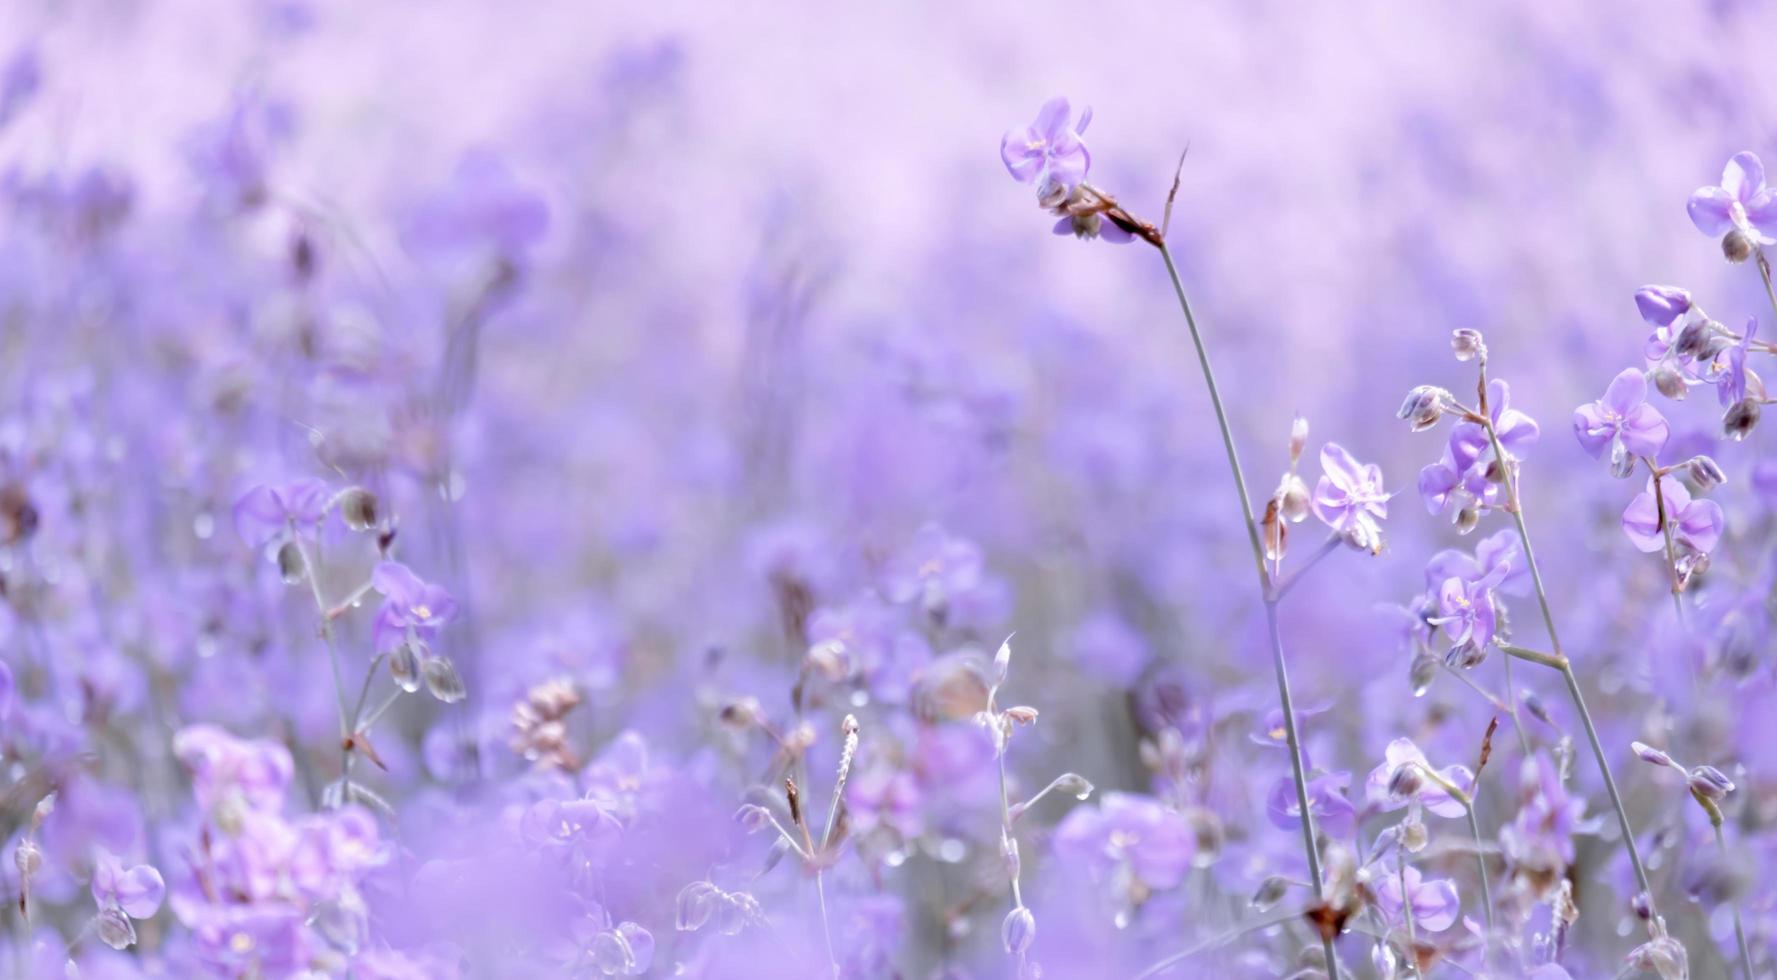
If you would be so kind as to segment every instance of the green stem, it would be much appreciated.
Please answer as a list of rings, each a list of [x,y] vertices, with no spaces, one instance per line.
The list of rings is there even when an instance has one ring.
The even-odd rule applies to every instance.
[[[1738,898],[1731,898],[1729,903],[1732,914],[1735,935],[1742,967],[1748,980],[1755,980],[1756,975],[1748,942],[1745,933]],[[1728,848],[1721,823],[1713,820],[1714,832],[1717,843],[1725,859],[1729,859]]]
[[[1543,620],[1555,653],[1548,664],[1561,672],[1582,723],[1618,820],[1623,839],[1640,887],[1647,899],[1650,915],[1657,916],[1654,893],[1640,855],[1634,832],[1570,660],[1565,656],[1558,635],[1544,583],[1535,557],[1518,490],[1515,466],[1501,445],[1494,425],[1483,406],[1483,424],[1499,464],[1503,467],[1508,508],[1512,515],[1531,575]]]
[[[1170,250],[1162,243],[1158,247],[1190,333],[1227,456],[1255,564],[1272,651],[1273,664],[1303,832],[1305,851],[1316,900],[1324,902],[1324,879],[1316,842],[1316,832],[1307,790],[1307,780],[1277,617],[1277,600],[1266,566],[1263,545],[1225,408],[1201,332],[1194,317]],[[1322,936],[1329,980],[1338,980],[1340,972],[1331,936]]]

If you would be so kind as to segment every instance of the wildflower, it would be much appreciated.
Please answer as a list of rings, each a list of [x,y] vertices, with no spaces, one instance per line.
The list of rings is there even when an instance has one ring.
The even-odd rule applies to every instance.
[[[1064,97],[1056,97],[1044,103],[1030,127],[1009,129],[1002,139],[1001,157],[1009,173],[1022,184],[1051,182],[1069,190],[1084,180],[1090,166],[1090,153],[1082,137],[1092,117],[1090,108],[1082,112],[1078,123],[1070,127],[1072,115],[1070,104]]]
[[[1397,738],[1390,743],[1385,752],[1385,761],[1371,772],[1365,781],[1365,798],[1367,803],[1386,812],[1399,809],[1415,801],[1437,816],[1458,817],[1466,813],[1463,804],[1451,795],[1438,781],[1424,776],[1425,771],[1436,771],[1446,781],[1458,787],[1466,786],[1473,781],[1473,773],[1463,765],[1452,765],[1440,770],[1433,770],[1425,755],[1409,738]],[[1409,773],[1419,777],[1418,785],[1412,785]],[[1407,784],[1397,786],[1397,777],[1405,779]]]
[[[1764,168],[1758,157],[1747,150],[1734,155],[1725,166],[1720,185],[1701,187],[1691,195],[1686,209],[1694,225],[1704,234],[1715,236],[1737,232],[1756,245],[1777,244],[1777,194],[1767,187]]]
[[[1311,779],[1306,787],[1309,805],[1316,827],[1323,833],[1336,838],[1349,837],[1356,829],[1356,809],[1343,793],[1349,782],[1349,772],[1326,773]],[[1292,777],[1284,776],[1275,781],[1267,798],[1267,813],[1274,826],[1286,830],[1300,827],[1301,809]]]
[[[1493,590],[1503,579],[1503,573],[1496,569],[1480,579],[1471,582],[1455,576],[1446,579],[1437,589],[1438,615],[1427,621],[1443,628],[1452,645],[1445,660],[1453,665],[1470,667],[1480,662],[1499,631],[1499,612]]]
[[[1425,881],[1417,868],[1408,865],[1397,875],[1385,875],[1372,886],[1379,907],[1391,920],[1400,917],[1404,905],[1410,902],[1415,927],[1429,932],[1441,932],[1456,923],[1460,910],[1460,901],[1454,882],[1446,879]]]
[[[1382,533],[1378,520],[1386,518],[1389,495],[1384,488],[1380,468],[1374,464],[1360,464],[1345,448],[1329,442],[1321,451],[1322,475],[1313,497],[1312,508],[1317,518],[1356,546],[1379,554],[1382,544]]]
[[[1740,339],[1717,354],[1711,367],[1709,378],[1716,385],[1719,403],[1724,407],[1729,407],[1748,399],[1749,392],[1762,397],[1764,393],[1762,381],[1746,365],[1747,356],[1757,331],[1758,323],[1757,318],[1749,317],[1743,334]]]
[[[458,609],[456,600],[441,586],[424,582],[402,563],[383,560],[372,572],[372,585],[386,599],[377,615],[373,629],[374,648],[378,652],[390,652],[409,640],[427,642],[435,637],[439,628],[455,619]]]
[[[1635,457],[1655,458],[1669,437],[1669,425],[1659,411],[1646,401],[1647,380],[1641,371],[1631,368],[1623,371],[1611,382],[1602,398],[1574,411],[1574,432],[1582,447],[1595,459],[1601,458],[1607,446],[1611,450],[1612,472],[1621,478],[1632,472]]]
[[[1477,542],[1472,555],[1456,549],[1446,549],[1434,554],[1427,565],[1425,576],[1427,589],[1435,594],[1445,581],[1453,577],[1473,583],[1491,579],[1497,592],[1521,595],[1529,591],[1531,583],[1528,566],[1523,557],[1521,542],[1513,530],[1503,529]]]
[[[250,488],[237,499],[233,511],[235,529],[244,542],[253,547],[262,547],[273,541],[283,540],[290,534],[312,534],[324,518],[328,499],[327,485],[318,479],[304,478],[281,484],[259,484]]]
[[[135,943],[136,936],[131,919],[149,919],[157,913],[165,893],[165,883],[159,871],[148,865],[136,865],[126,869],[116,856],[100,846],[95,852],[91,891],[99,910],[97,931],[103,941],[115,949],[123,949]]]
[[[1664,498],[1666,517],[1676,542],[1697,553],[1706,554],[1718,543],[1725,526],[1724,513],[1720,505],[1710,500],[1693,500],[1689,492],[1680,481],[1660,476],[1660,488]],[[1636,496],[1623,512],[1621,521],[1624,532],[1639,551],[1650,553],[1665,548],[1664,530],[1660,525],[1658,504],[1654,490],[1654,479],[1650,477],[1646,490]]]
[[[1118,872],[1146,892],[1177,888],[1191,868],[1196,851],[1196,837],[1187,819],[1175,809],[1150,796],[1112,791],[1102,796],[1098,807],[1083,806],[1073,809],[1055,830],[1054,846],[1057,853],[1082,861],[1086,866],[1106,872]]]

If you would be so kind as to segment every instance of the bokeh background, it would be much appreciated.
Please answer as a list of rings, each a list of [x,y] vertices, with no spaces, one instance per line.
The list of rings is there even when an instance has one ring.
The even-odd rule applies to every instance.
[[[1730,326],[1771,312],[1754,271],[1729,265],[1685,217],[1685,198],[1742,148],[1777,159],[1777,11],[1766,3],[1252,4],[655,4],[134,0],[12,0],[0,15],[0,336],[6,478],[29,496],[37,524],[7,535],[4,656],[17,680],[4,728],[11,850],[47,778],[59,797],[46,829],[42,914],[4,939],[15,966],[71,954],[92,975],[247,973],[174,906],[142,924],[130,954],[81,938],[92,844],[157,865],[177,897],[201,814],[172,736],[199,723],[286,745],[296,762],[287,813],[314,812],[339,767],[334,689],[306,595],[233,533],[229,510],[248,485],[308,475],[377,492],[400,559],[463,603],[439,640],[469,690],[462,703],[399,699],[375,736],[386,770],[358,770],[397,815],[376,817],[392,858],[348,887],[364,924],[346,943],[301,918],[305,957],[366,976],[565,969],[600,930],[633,921],[653,934],[655,975],[823,975],[826,961],[810,877],[731,819],[742,800],[775,793],[782,749],[734,707],[815,736],[800,772],[824,809],[848,710],[863,726],[849,792],[853,843],[823,879],[847,971],[859,976],[1010,976],[998,939],[1006,901],[992,744],[968,719],[936,720],[921,696],[1017,630],[1008,699],[1042,712],[1007,754],[1016,799],[1071,770],[1097,785],[1091,801],[1045,799],[1018,824],[1046,976],[1120,975],[1257,921],[1246,899],[1269,873],[1300,874],[1300,834],[1266,819],[1265,797],[1288,766],[1264,735],[1274,702],[1264,627],[1210,409],[1161,263],[1151,249],[1061,238],[997,159],[999,136],[1057,93],[1092,107],[1093,182],[1155,219],[1187,145],[1171,238],[1221,375],[1255,494],[1282,473],[1291,418],[1309,419],[1312,449],[1336,439],[1399,487],[1383,555],[1333,554],[1285,608],[1283,631],[1315,767],[1363,778],[1403,735],[1440,760],[1472,762],[1493,707],[1448,674],[1415,698],[1391,605],[1422,591],[1425,558],[1458,539],[1412,492],[1440,437],[1409,434],[1393,412],[1414,384],[1469,390],[1472,374],[1448,355],[1452,328],[1478,327],[1543,439],[1526,463],[1526,503],[1568,648],[1582,669],[1694,975],[1723,975],[1728,921],[1687,873],[1709,838],[1681,787],[1628,753],[1635,737],[1732,774],[1738,864],[1769,867],[1777,775],[1769,749],[1768,514],[1754,478],[1770,434],[1715,449],[1719,412],[1708,392],[1668,408],[1676,445],[1718,453],[1730,535],[1696,601],[1757,610],[1753,663],[1725,674],[1671,636],[1660,563],[1629,549],[1616,520],[1631,495],[1569,436],[1571,411],[1642,356],[1636,286],[1681,283]],[[509,746],[514,704],[558,676],[583,697],[570,722],[575,755],[612,771],[620,841],[570,842],[572,881],[531,870],[517,813],[593,793],[590,771],[539,774]],[[1632,944],[1626,868],[1608,822],[1579,844],[1573,976],[1610,975]],[[1238,933],[1193,962],[1275,977],[1314,943],[1295,923]],[[675,927],[679,890],[699,879],[756,896],[765,918],[732,936]],[[322,536],[331,597],[362,581],[375,549],[332,525]],[[1516,814],[1520,752],[1500,743],[1480,806],[1490,829]],[[1517,676],[1548,708],[1534,735],[1549,751],[1577,730],[1557,677]],[[1756,870],[1743,904],[1760,958],[1770,959],[1777,894]],[[370,663],[368,607],[339,633],[350,686]],[[412,896],[472,892],[511,887],[513,918]],[[847,643],[843,677],[808,676],[810,645]],[[1595,816],[1608,807],[1583,746],[1571,776]],[[1134,807],[1155,855],[1099,826]],[[1370,939],[1351,937],[1340,950],[1364,976]],[[1435,859],[1473,901],[1468,864]],[[1501,691],[1497,656],[1474,676]]]

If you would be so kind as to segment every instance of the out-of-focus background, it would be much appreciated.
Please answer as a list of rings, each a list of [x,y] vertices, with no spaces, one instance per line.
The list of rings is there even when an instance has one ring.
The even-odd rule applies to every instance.
[[[812,874],[730,819],[792,772],[825,812],[848,710],[862,725],[847,798],[852,840],[821,881],[848,976],[1010,976],[993,746],[966,713],[945,720],[956,678],[1016,629],[1007,703],[1040,710],[1006,754],[1014,803],[1070,770],[1098,787],[1090,801],[1048,796],[1016,824],[1045,976],[1127,975],[1189,946],[1252,977],[1284,973],[1310,943],[1294,922],[1261,928],[1246,899],[1273,873],[1301,879],[1300,833],[1265,815],[1284,762],[1261,611],[1210,408],[1161,261],[1151,248],[1063,238],[998,160],[999,138],[1055,94],[1092,108],[1092,182],[1155,221],[1186,146],[1170,239],[1219,371],[1255,495],[1276,485],[1294,416],[1309,419],[1308,483],[1324,440],[1380,465],[1395,498],[1379,558],[1341,549],[1290,597],[1282,629],[1315,769],[1350,774],[1353,802],[1393,738],[1471,767],[1493,706],[1448,672],[1415,697],[1393,606],[1422,593],[1426,558],[1459,539],[1413,490],[1443,436],[1410,434],[1393,412],[1415,384],[1472,392],[1473,368],[1450,358],[1449,331],[1474,326],[1542,438],[1525,462],[1526,509],[1553,600],[1695,975],[1720,975],[1733,941],[1720,895],[1738,891],[1761,960],[1777,934],[1767,879],[1697,885],[1708,829],[1677,783],[1629,754],[1637,737],[1732,772],[1738,866],[1769,867],[1774,777],[1764,716],[1770,650],[1731,676],[1701,677],[1671,631],[1661,563],[1630,548],[1617,517],[1641,484],[1618,483],[1570,437],[1570,413],[1643,357],[1637,286],[1679,283],[1730,327],[1773,315],[1757,275],[1691,227],[1684,201],[1740,149],[1777,159],[1777,11],[1762,3],[1195,5],[1097,10],[1077,4],[651,4],[133,0],[11,0],[0,17],[0,339],[6,479],[31,501],[33,527],[7,535],[4,655],[18,686],[5,734],[10,786],[53,773],[42,914],[6,940],[19,964],[62,941],[88,970],[243,973],[259,959],[225,955],[233,929],[190,909],[206,900],[190,841],[205,818],[172,735],[200,723],[285,745],[296,762],[287,813],[318,811],[339,768],[335,690],[307,596],[235,533],[230,511],[246,487],[309,476],[375,491],[398,558],[462,604],[433,645],[461,671],[466,700],[393,699],[357,777],[391,810],[375,817],[391,859],[326,898],[364,924],[340,941],[301,899],[289,963],[379,976],[567,964],[626,922],[653,938],[654,975],[754,976],[763,955],[789,976],[827,971]],[[1675,458],[1712,451],[1728,470],[1728,537],[1697,597],[1705,632],[1766,587],[1770,504],[1752,479],[1770,436],[1717,446],[1720,410],[1707,389],[1665,409]],[[1565,961],[1575,976],[1608,975],[1640,936],[1615,823],[1601,822],[1566,860],[1581,912]],[[571,881],[463,866],[514,828],[541,801],[593,797],[610,775],[620,842],[569,843]],[[93,844],[160,868],[174,897],[126,955],[80,940]],[[545,775],[511,747],[514,706],[557,677],[582,701],[566,723],[575,764]],[[468,889],[495,879],[536,915],[469,933],[409,897],[426,867]],[[1522,751],[1500,735],[1478,804],[1490,833],[1520,813]],[[735,933],[686,926],[682,888],[699,880],[762,905]],[[366,578],[376,547],[333,523],[319,538],[329,600]],[[1558,677],[1517,672],[1550,720],[1529,722],[1544,756],[1579,732]],[[337,627],[349,694],[370,665],[372,599]],[[1514,949],[1549,927],[1547,898],[1498,857],[1495,890],[1524,889]],[[1569,780],[1595,818],[1609,809],[1582,743]],[[1430,858],[1479,921],[1468,856]],[[18,790],[4,826],[16,852],[36,797]],[[1353,933],[1340,951],[1365,976],[1374,939]],[[1542,645],[1531,599],[1513,599],[1519,635]],[[1472,674],[1490,692],[1505,690],[1498,656]],[[1296,529],[1294,561],[1321,542],[1312,522]]]

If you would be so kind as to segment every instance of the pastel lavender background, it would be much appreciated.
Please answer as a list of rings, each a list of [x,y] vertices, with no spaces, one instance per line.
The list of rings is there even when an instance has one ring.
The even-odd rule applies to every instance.
[[[1516,404],[1545,427],[1524,481],[1531,516],[1568,645],[1598,693],[1607,745],[1644,738],[1650,691],[1687,681],[1648,625],[1668,613],[1658,565],[1630,552],[1616,527],[1625,493],[1566,432],[1568,415],[1626,365],[1640,363],[1634,288],[1652,280],[1710,295],[1719,317],[1767,313],[1758,282],[1688,224],[1684,198],[1740,148],[1777,160],[1777,78],[1762,66],[1777,17],[1762,4],[1493,4],[1432,12],[1380,4],[1258,9],[1229,3],[1147,17],[1074,5],[62,4],[26,0],[0,11],[0,58],[32,46],[42,84],[1,128],[0,325],[9,441],[43,524],[27,546],[11,547],[7,580],[47,598],[5,618],[5,659],[23,684],[6,731],[16,784],[35,763],[69,763],[42,922],[74,939],[89,913],[80,883],[89,837],[153,861],[173,880],[194,816],[172,734],[190,724],[293,746],[323,782],[338,767],[332,682],[299,590],[278,585],[274,570],[229,533],[228,508],[248,484],[298,475],[364,483],[400,518],[399,554],[466,606],[444,639],[470,691],[453,707],[398,703],[376,741],[390,773],[359,768],[404,816],[382,829],[411,859],[368,886],[370,947],[489,969],[510,949],[405,909],[398,879],[415,865],[494,835],[514,808],[586,787],[539,787],[505,744],[507,717],[529,686],[560,674],[588,692],[575,732],[582,757],[595,757],[623,731],[646,739],[655,796],[638,804],[596,897],[525,879],[527,901],[549,909],[522,954],[547,963],[587,901],[652,931],[659,975],[746,976],[764,955],[805,976],[825,969],[810,880],[786,866],[750,883],[769,846],[730,819],[771,752],[716,720],[720,706],[744,696],[785,720],[802,653],[783,626],[788,581],[812,608],[857,615],[884,595],[884,663],[856,702],[837,690],[814,710],[811,792],[823,806],[845,710],[864,725],[858,784],[906,775],[903,818],[875,852],[862,845],[829,874],[828,892],[860,975],[1000,974],[997,816],[986,737],[965,721],[929,726],[899,705],[928,657],[977,648],[1018,630],[1009,696],[1043,713],[1009,756],[1022,795],[1065,770],[1192,809],[1198,861],[1133,904],[1126,874],[1050,844],[1070,806],[1050,800],[1021,822],[1039,952],[1051,976],[1132,972],[1239,920],[1245,898],[1268,873],[1301,861],[1295,832],[1264,819],[1265,792],[1287,770],[1283,755],[1248,740],[1275,702],[1243,537],[1193,359],[1161,267],[1145,246],[1093,246],[1050,236],[995,155],[999,134],[1059,92],[1093,105],[1094,182],[1154,215],[1188,143],[1172,240],[1231,394],[1235,428],[1258,493],[1281,471],[1290,419],[1312,423],[1407,490],[1433,443],[1408,437],[1391,415],[1403,392],[1467,376],[1449,360],[1447,333],[1460,325],[1484,330]],[[1423,559],[1454,536],[1408,493],[1380,558],[1342,554],[1293,600],[1283,628],[1321,767],[1363,774],[1404,734],[1441,760],[1471,760],[1491,709],[1446,677],[1416,700],[1379,604],[1404,601],[1421,587]],[[1769,663],[1740,688],[1705,687],[1674,708],[1673,741],[1695,758],[1730,763],[1750,803],[1743,844],[1759,869],[1769,862]],[[979,544],[985,578],[958,584],[939,631],[890,598],[923,527]],[[1583,844],[1579,976],[1614,970],[1627,888],[1620,845]],[[746,886],[765,904],[770,926],[722,936],[677,931],[672,898],[689,882]],[[1137,745],[1156,735],[1155,703],[1219,730],[1188,790],[1154,780]],[[172,911],[140,925],[133,962],[88,942],[75,952],[93,973],[178,970],[187,941]],[[1769,506],[1739,477],[1722,492],[1730,527],[1719,561],[1751,575],[1760,569]],[[1678,792],[1644,772],[1619,768],[1640,828],[1699,826]],[[1722,919],[1668,899],[1700,972],[1718,964]],[[484,311],[470,359],[446,340],[495,270],[514,277]],[[1670,407],[1674,438],[1708,449],[1718,416],[1708,398]],[[1205,958],[1266,974],[1288,944],[1253,935]],[[488,732],[479,764],[429,763],[424,748]],[[289,269],[299,229],[316,244],[319,275],[300,284]],[[1765,882],[1745,902],[1758,945],[1774,938]],[[342,637],[354,680],[369,660],[368,615]],[[1519,671],[1572,731],[1558,682]],[[1594,813],[1606,812],[1594,769],[1574,767]],[[106,795],[104,834],[70,799]],[[1749,474],[1768,432],[1733,453]]]

